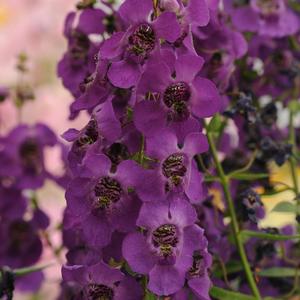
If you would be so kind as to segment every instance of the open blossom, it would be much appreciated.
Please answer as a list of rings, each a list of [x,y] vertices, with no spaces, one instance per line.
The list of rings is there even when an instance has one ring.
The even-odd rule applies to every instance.
[[[58,65],[58,76],[62,78],[64,86],[77,98],[80,94],[80,85],[88,75],[90,75],[93,71],[95,64],[93,57],[97,52],[97,45],[90,40],[88,35],[95,33],[103,33],[105,28],[102,21],[106,15],[101,9],[87,8],[80,13],[78,21],[76,25],[76,12],[71,12],[67,17],[65,23],[64,34],[68,41],[68,50]]]
[[[173,42],[180,36],[180,27],[176,19],[176,15],[172,12],[164,12],[154,21],[149,20],[153,5],[151,0],[140,1],[136,0],[127,0],[120,6],[119,13],[124,22],[129,25],[127,31],[115,33],[112,37],[104,42],[100,49],[100,58],[113,60],[108,72],[108,77],[111,83],[116,86],[122,88],[129,88],[137,83],[142,73],[143,64],[155,53],[159,50],[159,40],[164,39],[169,42]],[[131,11],[135,11],[134,15]]]
[[[74,173],[85,156],[88,151],[92,152],[101,146],[105,141],[109,143],[113,142],[119,138],[121,134],[121,125],[115,114],[111,101],[107,100],[105,103],[101,104],[95,108],[92,114],[92,117],[83,129],[79,131],[75,129],[70,129],[63,134],[63,137],[68,141],[73,143],[71,150],[68,157],[71,169]]]
[[[44,155],[43,151],[45,147],[51,147],[57,144],[57,139],[54,133],[46,126],[42,124],[38,124],[30,128],[28,125],[21,125],[12,130],[5,138],[4,141],[2,173],[8,174],[12,174],[15,178],[16,183],[19,188],[37,188],[41,186],[46,178],[50,178],[51,176],[45,168],[44,161]]]
[[[103,263],[101,262],[88,267],[81,265],[67,266],[63,267],[62,271],[63,279],[67,282],[73,282],[78,285],[78,291],[74,299],[83,300],[107,299],[124,300],[140,299],[142,292],[141,288],[135,280],[124,276],[118,269],[114,269]]]
[[[225,0],[225,4],[230,12],[234,24],[239,30],[244,31],[258,32],[260,35],[274,37],[282,37],[288,35],[295,34],[299,29],[300,24],[297,16],[288,6],[287,1],[283,0],[250,0],[248,4],[235,4],[235,0]]]
[[[137,93],[138,97],[142,99],[136,106],[135,113],[135,123],[138,129],[142,131],[145,135],[155,135],[163,127],[172,127],[176,132],[182,128],[189,127],[194,117],[201,118],[208,117],[219,111],[220,103],[220,99],[215,85],[210,81],[197,75],[201,69],[204,62],[202,58],[194,55],[182,55],[177,58],[173,64],[169,65],[162,61],[156,64],[150,65],[144,73],[138,85]],[[193,127],[188,130],[198,130]],[[157,80],[150,80],[155,77]],[[176,76],[173,76],[175,70]]]
[[[72,220],[69,226],[73,226],[73,222],[77,223],[80,222],[84,225],[82,229],[88,244],[97,247],[102,247],[107,245],[110,241],[111,233],[115,230],[126,232],[134,230],[136,220],[140,206],[138,198],[130,193],[129,188],[135,188],[139,171],[139,166],[130,160],[125,160],[119,164],[115,173],[110,173],[111,163],[108,157],[104,155],[90,154],[83,162],[84,166],[81,170],[81,175],[71,182],[66,195],[70,212],[77,220]]]
[[[179,147],[179,142],[175,134],[167,131],[161,131],[159,135],[147,138],[147,147],[146,154],[159,163],[152,163],[153,171],[157,173],[158,183],[155,188],[159,191],[155,196],[151,190],[153,187],[153,183],[145,177],[144,180],[143,186],[144,192],[141,196],[142,200],[149,201],[156,201],[159,199],[164,199],[168,194],[179,193],[185,194],[187,196],[191,203],[198,203],[203,199],[201,181],[202,183],[202,178],[201,174],[197,169],[196,164],[193,160],[194,156],[208,150],[208,145],[205,136],[201,133],[191,133],[186,136],[183,143]],[[166,142],[159,147],[157,146],[160,140],[164,140]],[[148,172],[143,174],[149,176]]]
[[[204,240],[203,231],[201,228],[194,224],[196,217],[195,211],[186,200],[178,198],[172,201],[169,206],[166,202],[156,203],[147,203],[142,206],[137,223],[142,229],[142,233],[132,233],[127,236],[123,243],[123,254],[133,271],[143,274],[149,274],[149,283],[148,288],[157,295],[169,295],[175,293],[183,287],[185,278],[185,273],[192,267],[193,261],[192,256],[194,251],[203,247]]]

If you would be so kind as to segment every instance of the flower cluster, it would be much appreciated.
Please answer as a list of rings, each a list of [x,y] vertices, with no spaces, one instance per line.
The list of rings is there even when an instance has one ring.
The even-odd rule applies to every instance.
[[[207,25],[209,20],[209,8],[205,1],[199,0],[188,2],[162,1],[154,7],[152,1],[125,0],[116,12],[111,5],[109,15],[94,3],[79,10],[78,17],[73,13],[66,19],[65,32],[69,42],[68,51],[59,64],[59,75],[75,97],[71,110],[71,117],[76,116],[80,110],[90,111],[91,119],[82,130],[69,129],[63,137],[73,143],[68,158],[73,177],[66,191],[67,207],[64,220],[64,237],[68,249],[68,263],[63,270],[64,281],[75,281],[86,299],[106,298],[113,299],[141,299],[144,292],[141,288],[143,278],[148,278],[144,288],[155,295],[180,297],[188,292],[208,300],[209,285],[208,270],[211,264],[211,257],[207,250],[207,240],[203,229],[197,222],[198,218],[195,205],[200,205],[206,197],[206,191],[202,188],[203,177],[193,157],[208,150],[208,144],[202,130],[201,120],[218,112],[221,107],[221,98],[213,81],[207,78],[204,69],[204,59],[197,52],[192,40],[194,27],[199,28]],[[115,273],[118,279],[107,280],[102,272]],[[104,32],[112,35],[94,42],[91,33],[104,37]],[[78,280],[76,272],[91,274]],[[103,26],[95,26],[94,19],[100,23],[100,14],[103,20]],[[131,285],[131,289],[124,290],[123,283]],[[115,281],[122,281],[116,286]]]
[[[280,268],[291,267],[293,275],[285,281],[292,295],[299,291],[293,285],[299,256],[294,249],[298,246],[294,228],[261,228],[260,221],[266,215],[261,195],[282,193],[270,175],[272,166],[290,164],[294,179],[293,186],[286,188],[294,192],[296,204],[291,204],[299,221],[299,189],[296,174],[299,145],[294,121],[299,111],[299,13],[287,0],[223,0],[124,0],[119,7],[112,1],[86,1],[79,2],[76,12],[71,12],[66,18],[64,34],[68,42],[68,48],[58,66],[58,75],[75,99],[70,108],[70,119],[75,118],[82,111],[88,112],[90,119],[81,130],[70,129],[62,135],[72,145],[67,160],[73,176],[66,190],[66,207],[63,224],[64,243],[67,248],[67,263],[62,269],[63,282],[60,299],[161,299],[210,299],[209,291],[218,300],[224,295],[236,300],[247,297],[227,289],[253,294],[256,300],[264,296],[279,296],[286,292],[272,279],[280,274]],[[288,113],[289,124],[282,124],[282,115]],[[267,270],[275,266],[279,268],[278,272]],[[276,240],[290,240],[283,245]],[[286,259],[285,253],[290,253],[291,260]],[[280,247],[284,255],[278,255]]]
[[[18,269],[31,266],[38,262],[42,254],[43,248],[42,233],[46,230],[49,225],[50,221],[47,215],[39,206],[39,202],[35,191],[42,187],[46,179],[54,180],[58,183],[62,183],[61,179],[48,172],[45,166],[45,149],[59,144],[56,136],[48,127],[42,124],[37,124],[33,126],[21,125],[16,127],[5,136],[1,136],[0,141],[0,162],[1,166],[0,175],[0,218],[1,222],[0,229],[1,244],[0,249],[0,266],[14,269]],[[35,272],[16,280],[15,285],[24,291],[33,291],[38,289],[42,282],[43,278],[43,272]]]

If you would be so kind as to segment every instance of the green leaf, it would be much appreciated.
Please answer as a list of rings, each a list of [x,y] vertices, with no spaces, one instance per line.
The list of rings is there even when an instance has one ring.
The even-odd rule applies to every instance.
[[[217,134],[220,130],[222,126],[222,120],[219,114],[216,114],[211,120],[207,128],[208,132],[217,132]]]
[[[217,287],[212,287],[210,290],[210,295],[215,298],[221,300],[256,300],[256,298],[252,296],[231,291],[227,290]]]
[[[144,297],[144,300],[157,300],[157,297],[155,295],[148,291],[146,291],[146,293]]]
[[[228,175],[229,177],[233,179],[244,180],[255,180],[267,178],[269,177],[269,174],[265,173],[249,173],[243,172],[245,173],[232,173]]]
[[[283,202],[279,202],[272,210],[272,212],[276,212],[291,213],[295,213],[297,209],[297,206],[293,203],[286,201],[281,201]]]
[[[243,239],[249,237],[253,237],[265,239],[274,240],[285,240],[300,239],[300,235],[290,235],[274,234],[270,233],[246,230],[244,230],[240,232],[240,236],[241,235]]]
[[[272,267],[274,268],[270,268],[262,270],[258,272],[258,275],[264,277],[283,277],[281,278],[288,277],[295,277],[297,273],[297,269],[293,268],[288,268]]]

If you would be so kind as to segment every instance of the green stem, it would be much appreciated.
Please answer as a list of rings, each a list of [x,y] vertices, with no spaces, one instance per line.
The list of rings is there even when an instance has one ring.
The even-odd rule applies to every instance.
[[[15,277],[21,277],[26,275],[29,274],[36,272],[41,271],[45,269],[54,265],[56,264],[54,263],[48,263],[50,264],[43,265],[39,265],[28,267],[16,269],[13,270],[13,273]],[[1,273],[0,275],[0,282],[1,280]]]
[[[247,257],[240,234],[240,231],[236,215],[234,206],[229,187],[229,182],[228,178],[225,174],[222,166],[218,158],[217,150],[212,135],[208,131],[207,136],[208,140],[212,154],[217,170],[224,193],[225,198],[227,202],[228,207],[231,219],[231,224],[237,249],[239,253],[242,263],[248,282],[253,294],[257,299],[261,299],[260,293],[258,289],[249,264]]]
[[[140,149],[139,156],[138,160],[141,165],[143,165],[144,159],[145,142],[145,139],[143,135],[142,134],[141,143],[141,147]]]

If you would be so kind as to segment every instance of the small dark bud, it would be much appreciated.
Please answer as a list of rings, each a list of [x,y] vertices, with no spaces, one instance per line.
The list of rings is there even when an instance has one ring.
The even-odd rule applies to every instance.
[[[270,102],[272,103],[269,103],[265,106],[263,108],[261,112],[260,117],[264,125],[265,125],[269,127],[273,125],[277,120],[277,108],[275,104],[276,103]]]
[[[5,266],[0,269],[1,276],[0,279],[0,298],[4,297],[5,295],[7,300],[11,300],[13,299],[14,283],[15,277],[13,272],[9,267]]]

